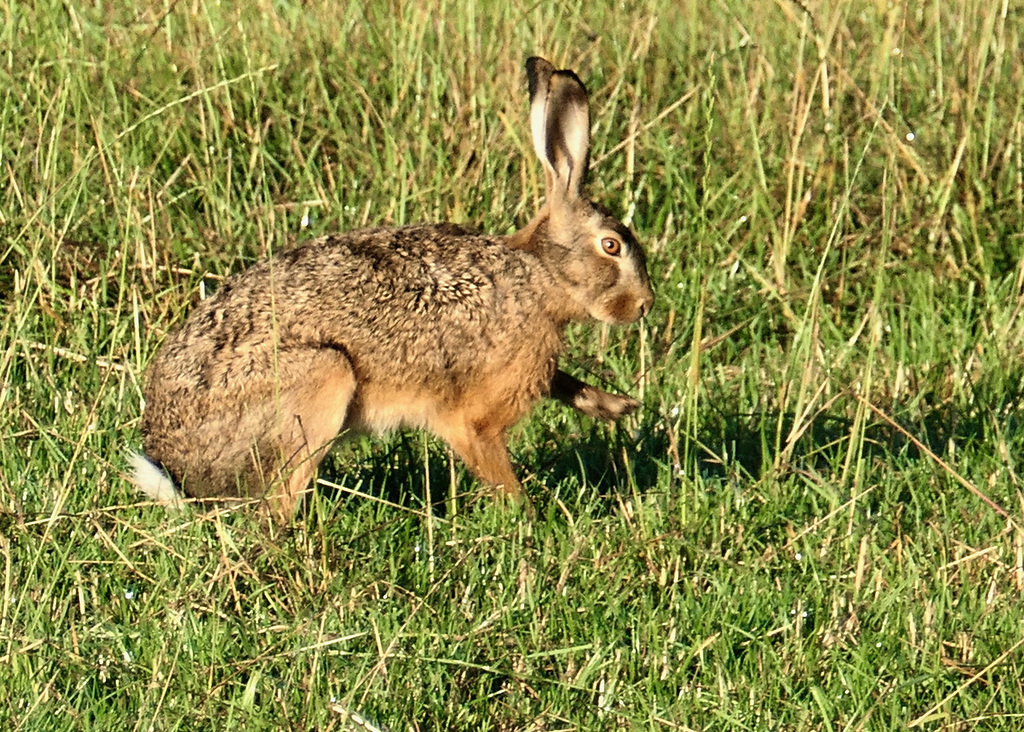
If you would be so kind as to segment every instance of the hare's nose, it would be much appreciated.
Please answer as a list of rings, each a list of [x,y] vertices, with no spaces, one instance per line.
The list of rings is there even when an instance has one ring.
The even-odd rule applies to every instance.
[[[653,293],[648,292],[641,300],[639,306],[640,318],[646,317],[649,313],[653,305]]]

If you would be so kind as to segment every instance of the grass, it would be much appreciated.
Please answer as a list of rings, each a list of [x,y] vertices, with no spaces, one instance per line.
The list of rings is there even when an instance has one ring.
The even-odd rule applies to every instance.
[[[1024,715],[1024,496],[1020,485],[1024,376],[1024,125],[1021,8],[1013,3],[621,3],[614,7],[509,3],[235,4],[196,2],[8,5],[0,7],[0,717],[9,729],[784,729],[788,730],[1019,729]],[[273,536],[250,513],[170,513],[138,503],[123,475],[125,446],[137,445],[143,370],[164,336],[222,277],[318,233],[358,226],[449,219],[500,232],[525,223],[544,192],[528,136],[524,58],[536,52],[579,71],[593,94],[593,196],[627,216],[647,247],[658,303],[645,323],[621,330],[586,324],[570,331],[566,367],[608,387],[643,396],[644,409],[617,427],[591,423],[556,405],[544,405],[516,433],[512,450],[538,511],[533,521],[491,505],[440,444],[417,433],[345,445],[329,460],[306,517]]]

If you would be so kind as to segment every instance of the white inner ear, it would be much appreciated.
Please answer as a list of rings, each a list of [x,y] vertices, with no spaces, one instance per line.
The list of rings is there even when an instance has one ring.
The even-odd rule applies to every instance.
[[[537,93],[532,101],[530,114],[532,138],[536,155],[547,168],[553,171],[548,155],[548,146],[546,132],[546,119],[547,93]]]
[[[569,105],[563,110],[562,121],[562,132],[570,159],[569,164],[574,174],[582,174],[581,166],[585,163],[589,144],[589,122],[586,108],[575,105]],[[579,181],[571,181],[570,188],[578,188]]]
[[[547,119],[545,133],[549,160],[556,173],[566,199],[571,200],[581,195],[588,161],[589,143],[589,118],[586,92],[579,80],[570,72],[558,72],[551,80],[551,86],[545,111]]]

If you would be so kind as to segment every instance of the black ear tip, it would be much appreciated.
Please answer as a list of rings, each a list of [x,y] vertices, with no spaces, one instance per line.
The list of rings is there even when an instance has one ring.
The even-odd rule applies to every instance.
[[[548,81],[551,77],[554,70],[553,66],[544,58],[537,56],[532,56],[527,59],[526,66],[530,96],[532,100],[541,89],[546,89]]]
[[[559,70],[549,78],[550,97],[556,109],[565,108],[575,108],[587,115],[588,103],[588,94],[585,86],[575,73],[569,70]]]
[[[555,71],[554,67],[547,59],[537,56],[532,56],[527,59],[525,67],[529,78],[534,79],[544,77],[550,77]]]
[[[558,72],[561,75],[563,75],[585,90],[586,86],[582,80],[573,70],[569,69],[565,69]]]

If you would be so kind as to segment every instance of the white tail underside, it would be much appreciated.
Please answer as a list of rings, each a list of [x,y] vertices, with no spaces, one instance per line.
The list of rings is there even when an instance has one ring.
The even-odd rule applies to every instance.
[[[153,463],[143,454],[136,452],[131,452],[128,459],[131,469],[133,482],[141,493],[151,500],[165,504],[168,508],[178,510],[185,507],[180,493],[171,479],[163,470]]]

